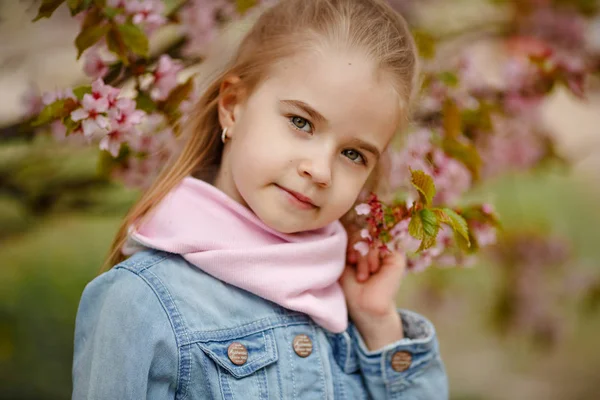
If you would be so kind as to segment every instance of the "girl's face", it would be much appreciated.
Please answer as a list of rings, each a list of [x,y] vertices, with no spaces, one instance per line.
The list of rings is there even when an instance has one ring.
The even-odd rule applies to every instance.
[[[320,228],[340,218],[352,207],[372,170],[392,137],[399,123],[399,100],[389,80],[378,74],[374,63],[359,53],[330,51],[302,53],[277,65],[265,80],[248,96],[222,95],[219,104],[219,115],[222,126],[227,128],[229,137],[215,185],[235,200],[248,207],[268,226],[283,233],[292,233]]]

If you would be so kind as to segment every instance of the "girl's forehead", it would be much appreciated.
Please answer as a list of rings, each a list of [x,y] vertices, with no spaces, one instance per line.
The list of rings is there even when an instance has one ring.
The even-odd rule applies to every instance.
[[[279,63],[275,66],[262,86],[265,95],[281,100],[297,100],[308,104],[326,118],[332,126],[346,130],[357,130],[379,132],[393,132],[399,121],[401,111],[400,102],[393,83],[387,74],[381,73],[373,60],[359,52],[336,50],[300,53]]]

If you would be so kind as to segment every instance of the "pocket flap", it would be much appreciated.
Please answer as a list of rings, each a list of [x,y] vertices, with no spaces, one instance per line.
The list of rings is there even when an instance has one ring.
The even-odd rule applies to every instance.
[[[214,340],[197,342],[201,348],[212,360],[225,369],[232,375],[237,378],[245,377],[254,373],[260,369],[277,361],[278,355],[273,329],[269,329],[249,334],[242,336],[236,335],[223,340]],[[247,350],[247,360],[241,365],[234,364],[229,357],[228,350],[233,343],[239,343]]]

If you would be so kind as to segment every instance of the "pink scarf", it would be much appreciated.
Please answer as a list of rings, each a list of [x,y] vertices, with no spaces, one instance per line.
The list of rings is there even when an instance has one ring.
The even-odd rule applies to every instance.
[[[293,234],[283,234],[268,227],[251,211],[208,183],[187,176],[158,206],[147,218],[137,230],[130,229],[129,243],[123,247],[124,254],[131,254],[142,246],[182,255],[187,261],[214,277],[292,310],[307,314],[317,323],[327,330],[338,333],[347,329],[348,319],[344,295],[338,282],[344,267],[347,238],[345,230],[339,221],[317,230]]]

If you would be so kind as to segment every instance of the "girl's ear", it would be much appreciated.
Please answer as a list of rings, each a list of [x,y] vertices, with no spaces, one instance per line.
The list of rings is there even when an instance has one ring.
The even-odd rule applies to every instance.
[[[243,92],[241,83],[241,79],[237,76],[227,76],[221,84],[218,100],[218,109],[219,119],[222,129],[228,128],[230,135],[236,122],[236,116],[243,99]]]

